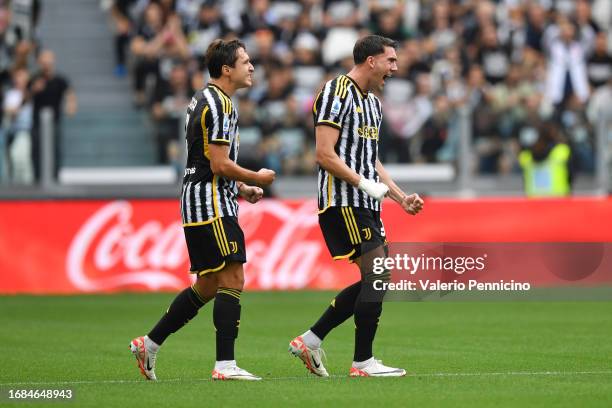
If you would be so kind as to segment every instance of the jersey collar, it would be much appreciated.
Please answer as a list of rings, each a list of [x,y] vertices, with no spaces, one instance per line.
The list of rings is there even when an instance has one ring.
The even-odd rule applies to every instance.
[[[347,75],[343,75],[347,78],[352,82],[363,98],[367,98],[368,96],[368,92],[364,92],[357,83],[354,79]]]
[[[206,86],[211,87],[213,87],[219,91],[225,96],[229,99],[231,100],[231,97],[228,95],[227,95],[225,91],[224,91],[218,86],[212,83],[210,83]]]

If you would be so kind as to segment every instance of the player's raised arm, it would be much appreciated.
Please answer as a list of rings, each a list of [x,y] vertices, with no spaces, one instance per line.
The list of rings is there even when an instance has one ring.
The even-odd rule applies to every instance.
[[[209,148],[211,169],[214,174],[229,179],[239,181],[249,184],[253,184],[263,186],[268,186],[275,180],[275,171],[263,168],[256,172],[244,168],[232,161],[229,157],[230,145],[214,144],[210,143]]]
[[[405,211],[412,215],[416,215],[423,208],[424,202],[420,196],[416,193],[408,195],[394,182],[380,161],[377,158],[376,163],[376,170],[382,182],[389,187],[388,197],[389,197],[395,201],[403,207]]]

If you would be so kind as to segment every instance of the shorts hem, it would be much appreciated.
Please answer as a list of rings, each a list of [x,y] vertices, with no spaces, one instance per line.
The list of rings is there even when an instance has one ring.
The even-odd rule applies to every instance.
[[[195,274],[198,276],[202,276],[206,274],[211,273],[217,272],[221,270],[226,266],[226,262],[224,260],[220,265],[214,268],[207,269],[199,271],[190,271],[190,273]]]
[[[353,249],[347,254],[343,255],[333,256],[333,260],[340,260],[348,258],[350,258],[355,254],[356,250],[354,249]]]

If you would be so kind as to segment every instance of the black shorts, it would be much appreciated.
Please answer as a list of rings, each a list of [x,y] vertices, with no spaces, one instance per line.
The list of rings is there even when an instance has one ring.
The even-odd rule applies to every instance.
[[[184,231],[191,265],[190,272],[201,276],[207,273],[220,271],[230,262],[235,262],[246,263],[246,256],[244,236],[243,232],[239,225],[236,217],[221,217],[213,220],[209,223],[201,225],[184,227]]]
[[[348,258],[351,261],[360,257],[364,253],[370,250],[387,244],[385,231],[380,216],[380,212],[369,209],[356,207],[330,207],[319,214],[319,223],[327,246],[334,260],[344,259]]]

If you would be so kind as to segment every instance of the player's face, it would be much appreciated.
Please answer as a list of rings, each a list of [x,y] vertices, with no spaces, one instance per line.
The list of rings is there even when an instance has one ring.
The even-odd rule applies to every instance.
[[[242,48],[238,48],[237,52],[238,56],[234,68],[232,68],[231,76],[232,82],[236,83],[236,89],[250,87],[253,85],[253,80],[252,75],[254,71],[254,68],[250,61],[250,58],[246,51]]]
[[[394,73],[398,70],[397,65],[397,57],[395,49],[392,47],[384,47],[384,53],[377,55],[373,57],[374,67],[371,79],[372,88],[381,91],[383,88],[387,79],[393,76]]]

